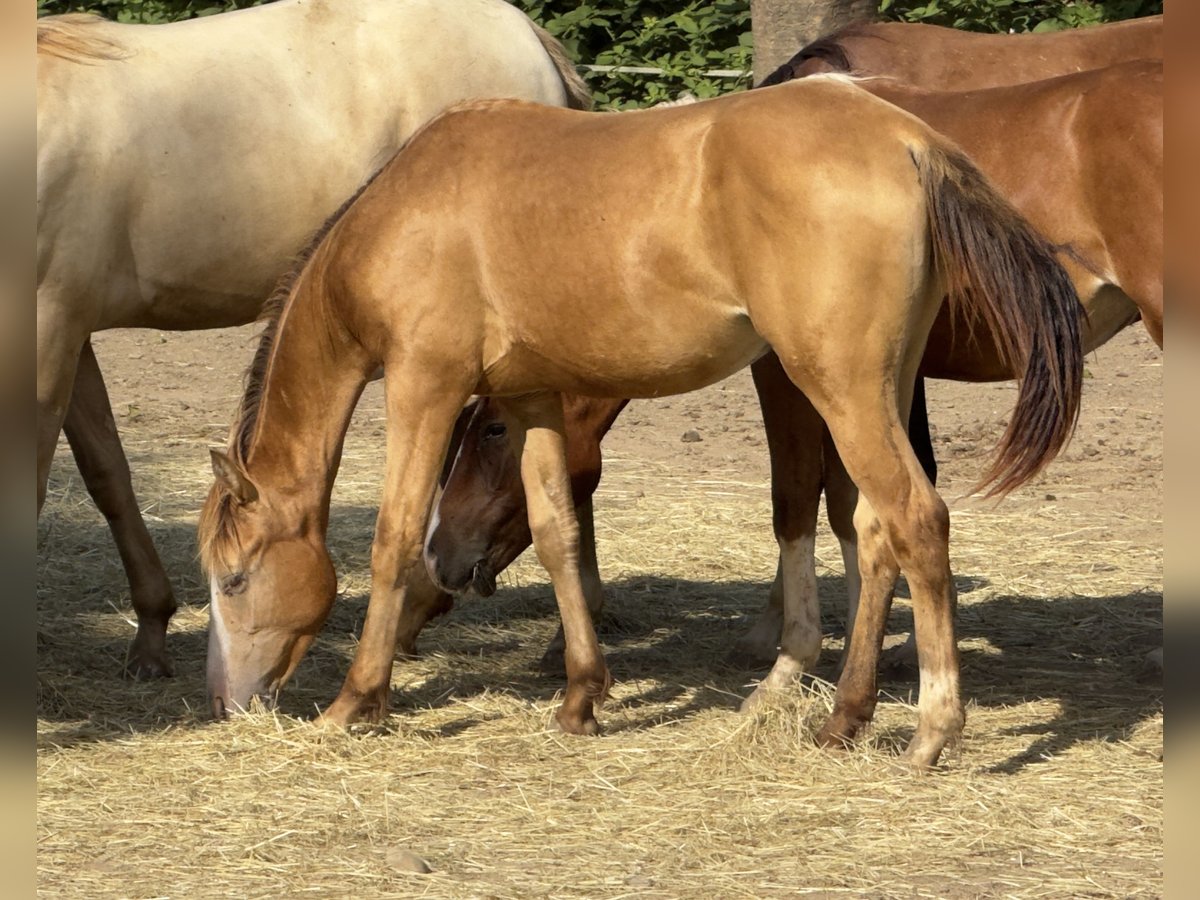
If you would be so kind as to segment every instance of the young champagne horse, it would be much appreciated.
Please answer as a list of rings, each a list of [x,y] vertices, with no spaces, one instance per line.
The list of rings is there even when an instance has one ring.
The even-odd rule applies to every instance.
[[[790,376],[823,414],[864,499],[857,512],[866,592],[885,592],[901,566],[912,584],[921,653],[920,721],[908,757],[929,765],[962,728],[948,551],[948,514],[907,443],[903,423],[926,337],[946,293],[980,311],[1024,375],[1017,408],[988,478],[1002,491],[1039,471],[1068,438],[1077,414],[1082,367],[1077,298],[1049,246],[1002,200],[956,148],[911,116],[849,84],[811,79],[689,106],[616,115],[588,114],[512,102],[472,103],[424,128],[337,219],[309,258],[260,347],[228,453],[212,453],[216,480],[200,518],[201,556],[211,584],[209,686],[217,714],[277,693],[317,634],[334,601],[335,577],[325,543],[330,493],[349,416],[369,374],[384,365],[388,422],[386,474],[372,554],[372,591],[363,633],[344,686],[324,717],[335,724],[384,715],[397,630],[410,586],[420,580],[426,517],[455,419],[471,394],[503,396],[513,445],[520,448],[535,549],[552,578],[564,626],[567,688],[555,720],[567,732],[595,733],[594,704],[606,695],[609,677],[580,588],[578,536],[565,462],[560,391],[638,397],[685,391],[719,380],[773,348]],[[437,578],[437,547],[427,547],[425,564]]]
[[[1071,270],[1088,315],[1084,344],[1092,350],[1140,315],[1151,336],[1162,346],[1162,62],[1142,60],[1024,85],[962,92],[926,92],[879,78],[861,82],[862,87],[915,114],[958,143],[1035,226],[1093,261],[1102,276],[1073,263]],[[764,616],[735,644],[735,656],[758,663],[777,662],[785,594],[798,591],[802,607],[813,611],[793,656],[800,668],[811,668],[820,648],[812,549],[820,494],[824,487],[830,520],[843,548],[852,621],[858,596],[856,540],[851,517],[857,495],[818,416],[769,353],[752,365],[767,427],[774,476],[775,526],[781,562]],[[519,466],[503,441],[503,416],[496,400],[480,400],[438,509],[444,576],[453,589],[470,585],[485,596],[493,589],[496,576],[530,544]],[[597,614],[604,601],[591,536],[591,495],[600,478],[600,442],[628,401],[566,396],[564,400],[568,455],[581,523],[585,589],[590,610]],[[945,312],[939,317],[923,361],[922,375],[977,381],[1013,378],[987,341],[953,343],[952,334],[982,333],[981,323],[959,323],[953,329]],[[935,473],[927,422],[917,392],[909,434],[931,478]],[[542,660],[547,668],[561,667],[561,631]],[[405,623],[405,634],[418,633],[421,622]],[[1022,148],[1013,148],[1011,134],[1022,134]]]
[[[37,21],[38,143],[38,277],[37,294],[38,508],[40,514],[59,430],[65,429],[85,484],[109,522],[128,576],[139,627],[126,661],[130,675],[169,674],[164,634],[175,607],[171,586],[140,515],[90,333],[115,326],[184,329],[233,326],[252,321],[311,233],[425,122],[449,105],[475,97],[514,97],[586,108],[591,98],[558,44],[518,10],[499,0],[470,0],[450,5],[429,0],[281,0],[266,6],[167,25],[121,25],[90,16],[47,17]]]

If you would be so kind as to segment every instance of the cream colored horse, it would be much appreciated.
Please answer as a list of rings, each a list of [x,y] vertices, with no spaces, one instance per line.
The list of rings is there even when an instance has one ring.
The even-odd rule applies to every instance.
[[[315,229],[424,123],[450,105],[470,98],[515,97],[555,105],[590,106],[589,94],[557,43],[515,8],[499,0],[283,0],[264,6],[168,25],[119,25],[91,16],[48,17],[37,24],[37,403],[39,515],[59,432],[64,426],[87,486],[110,523],[127,572],[139,625],[126,662],[133,675],[169,674],[164,632],[175,605],[171,587],[140,515],[98,364],[89,343],[91,332],[117,327],[191,329],[239,325],[254,319],[274,286]]]
[[[439,546],[423,543],[430,504],[457,416],[472,393],[504,397],[509,436],[521,459],[535,549],[553,580],[564,628],[567,690],[556,721],[567,732],[595,733],[594,706],[610,684],[580,584],[578,531],[566,465],[560,392],[643,397],[687,391],[727,376],[771,349],[824,418],[863,499],[857,512],[865,610],[880,606],[901,568],[911,584],[921,659],[920,721],[908,755],[928,765],[962,730],[946,508],[923,473],[903,429],[926,339],[945,295],[983,316],[1022,379],[1019,399],[989,478],[1003,491],[1038,472],[1067,440],[1077,413],[1082,372],[1078,300],[1052,249],[1003,201],[959,151],[918,120],[849,83],[817,78],[696,104],[615,115],[572,112],[510,101],[471,103],[429,125],[332,221],[264,331],[228,453],[212,453],[216,480],[200,519],[201,555],[210,583],[209,690],[218,715],[277,695],[320,630],[333,604],[336,579],[326,545],[330,495],[349,418],[368,377],[385,366],[388,462],[372,557],[372,590],[366,621],[346,682],[325,718],[339,724],[385,714],[399,621],[431,575],[440,578]],[[821,732],[827,743],[848,739],[873,710],[874,699],[850,697]],[[871,647],[851,647],[856,669],[870,664]]]

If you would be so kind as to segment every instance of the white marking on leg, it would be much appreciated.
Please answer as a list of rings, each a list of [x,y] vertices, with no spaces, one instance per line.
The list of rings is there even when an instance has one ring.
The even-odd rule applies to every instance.
[[[793,541],[780,540],[780,571],[783,587],[783,624],[779,652],[772,670],[743,705],[743,710],[752,707],[768,691],[785,688],[803,673],[812,669],[819,658],[821,647],[821,634],[819,620],[819,602],[815,566],[815,541],[813,535],[805,535]]]

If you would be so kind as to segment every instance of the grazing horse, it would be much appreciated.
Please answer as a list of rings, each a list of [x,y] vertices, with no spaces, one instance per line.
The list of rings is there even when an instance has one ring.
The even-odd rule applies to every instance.
[[[1089,352],[1139,317],[1161,348],[1163,323],[1162,62],[1142,60],[1023,85],[962,92],[926,92],[883,79],[865,79],[860,86],[917,115],[956,142],[1031,222],[1054,240],[1072,246],[1093,268],[1066,260],[1088,315],[1083,331]],[[816,573],[812,551],[821,489],[825,489],[829,519],[843,549],[852,622],[859,594],[853,511],[858,496],[819,417],[770,353],[752,365],[766,426],[773,473],[774,525],[781,559],[766,612],[736,644],[737,655],[759,664],[777,662],[785,594],[796,591],[816,628]],[[477,572],[476,591],[488,594],[498,574],[531,543],[518,463],[503,440],[504,418],[497,400],[479,400],[439,507],[439,521],[455,565]],[[585,593],[594,616],[604,602],[594,551],[585,538],[593,532],[591,495],[600,479],[600,442],[628,401],[564,395],[568,458],[582,528]],[[954,334],[982,334],[981,323],[953,322],[945,310],[935,324],[922,365],[922,374],[969,382],[1012,378],[987,340],[953,341]],[[820,634],[808,629],[789,655],[788,673],[813,667],[820,649]],[[909,431],[919,457],[928,427],[915,402]],[[546,668],[561,668],[561,630],[542,659]],[[405,633],[415,635],[421,624],[406,622]],[[1023,135],[1019,149],[1012,144],[1011,135]],[[783,682],[783,674],[767,679],[769,685]]]
[[[270,5],[167,25],[121,25],[81,14],[39,19],[37,24],[38,146],[37,301],[38,514],[60,430],[64,428],[85,483],[111,527],[128,576],[139,628],[127,655],[127,673],[137,676],[170,674],[164,634],[175,607],[171,586],[139,512],[90,333],[115,326],[184,329],[233,326],[252,321],[311,233],[424,123],[450,105],[472,98],[511,97],[587,109],[591,97],[558,43],[515,8],[499,0],[468,0],[450,5],[431,0],[281,0]]]
[[[534,547],[552,579],[564,627],[567,688],[555,721],[568,733],[596,733],[595,704],[606,695],[610,678],[581,592],[578,533],[566,464],[560,392],[632,397],[684,392],[718,381],[770,350],[824,418],[863,499],[856,512],[865,594],[886,593],[901,568],[911,583],[921,651],[920,721],[907,755],[918,765],[931,764],[962,728],[946,507],[924,475],[905,435],[904,423],[926,338],[946,295],[983,317],[1022,377],[1019,401],[985,481],[1002,493],[1041,470],[1069,437],[1077,415],[1082,372],[1078,299],[1054,253],[954,146],[920,121],[840,78],[825,77],[673,108],[605,116],[503,100],[468,104],[425,127],[328,226],[264,333],[227,453],[213,451],[214,483],[200,517],[201,559],[211,586],[208,679],[215,714],[274,699],[327,618],[337,582],[326,545],[330,496],[348,420],[367,379],[383,365],[387,416],[386,473],[372,553],[372,590],[362,635],[342,690],[323,716],[337,725],[385,714],[397,632],[411,588],[430,574],[445,589],[466,587],[441,566],[443,544],[425,524],[455,421],[471,394],[503,397],[508,439],[520,453]],[[837,710],[826,737],[836,740],[858,708]]]

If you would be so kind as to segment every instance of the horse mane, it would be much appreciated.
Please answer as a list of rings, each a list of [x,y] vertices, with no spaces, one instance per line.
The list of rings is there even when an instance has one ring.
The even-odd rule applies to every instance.
[[[231,430],[227,451],[231,459],[242,469],[246,468],[261,408],[264,388],[271,358],[276,345],[283,314],[312,258],[324,239],[349,208],[381,172],[382,168],[370,176],[313,234],[305,246],[296,256],[288,271],[281,277],[256,318],[263,326],[253,358],[243,377],[243,392]],[[212,572],[214,563],[239,544],[236,523],[232,513],[235,498],[220,481],[215,481],[201,512],[198,527],[198,540],[201,563],[204,572]]]
[[[756,87],[763,87],[794,80],[803,64],[811,59],[827,64],[836,72],[854,74],[854,66],[847,49],[843,42],[851,38],[873,38],[879,40],[886,40],[882,36],[871,30],[872,23],[867,20],[860,20],[849,24],[827,35],[820,37],[806,45],[791,58],[763,79]]]
[[[132,55],[130,51],[112,37],[91,32],[94,26],[109,21],[94,13],[72,13],[40,18],[37,22],[37,54],[53,56],[70,61],[89,64],[101,61],[122,59]]]

